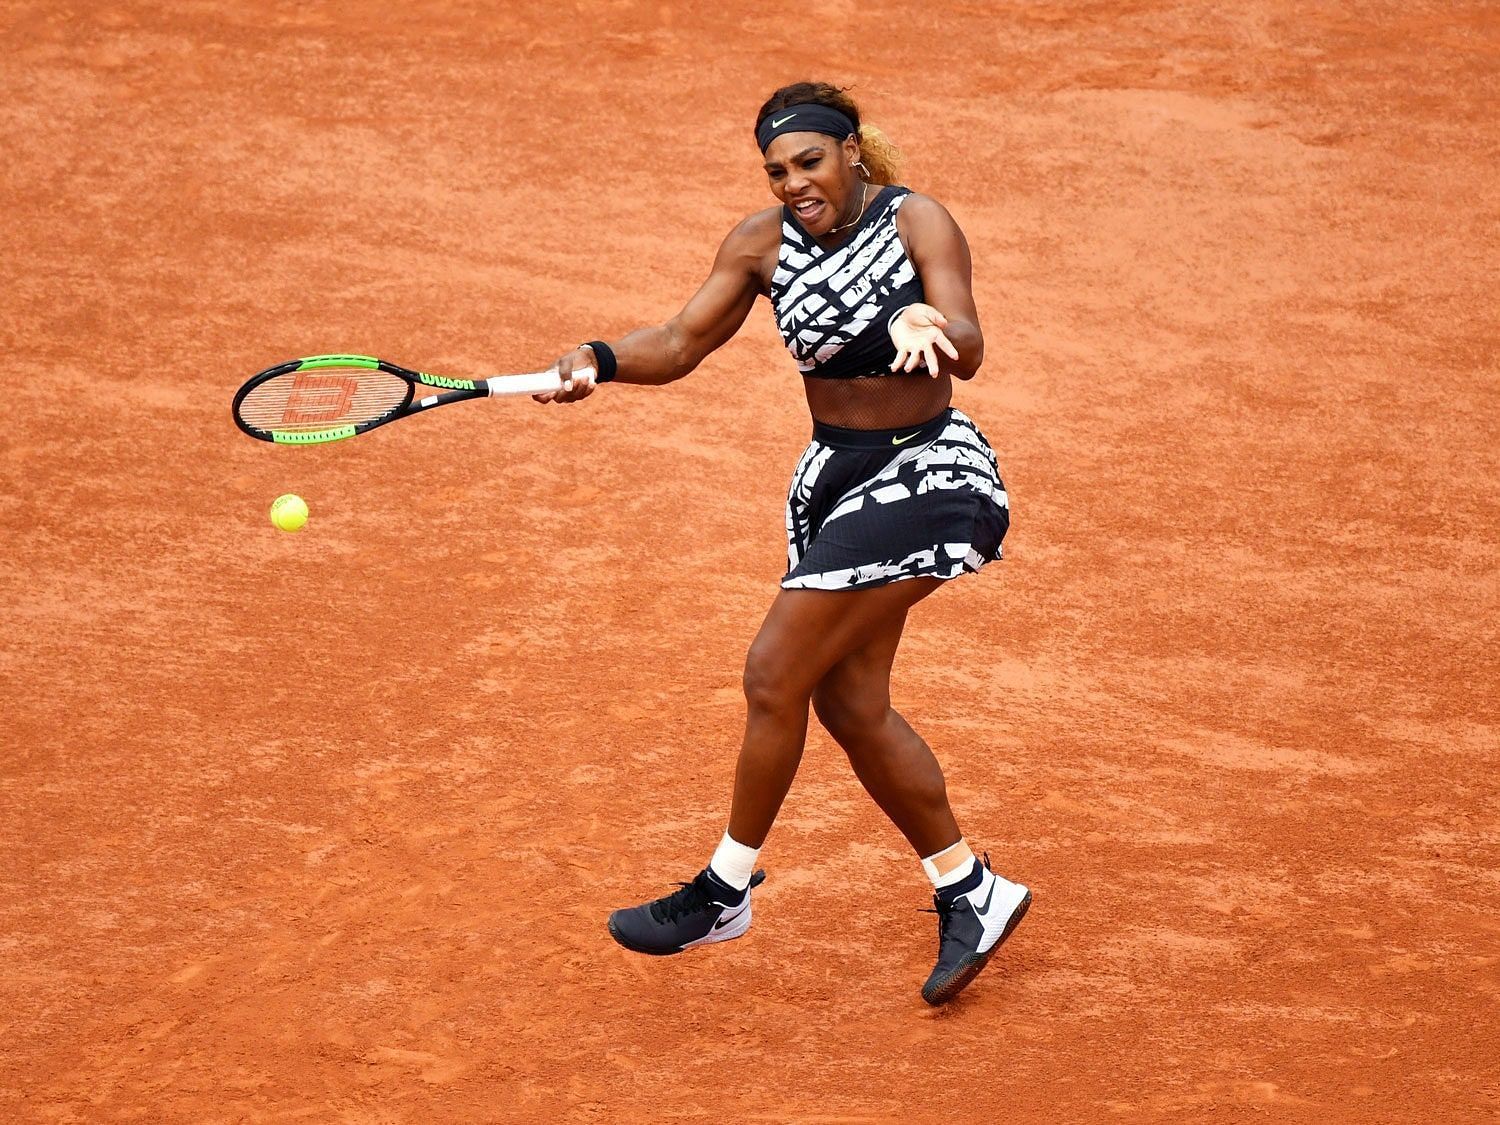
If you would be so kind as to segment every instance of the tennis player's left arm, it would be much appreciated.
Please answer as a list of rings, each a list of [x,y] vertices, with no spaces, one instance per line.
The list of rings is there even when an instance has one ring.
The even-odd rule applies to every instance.
[[[929,197],[914,193],[906,199],[897,215],[898,231],[922,282],[926,304],[941,313],[940,330],[957,352],[956,359],[945,348],[925,349],[936,356],[942,372],[964,380],[972,378],[983,361],[984,343],[972,290],[972,260],[966,237],[944,205]]]

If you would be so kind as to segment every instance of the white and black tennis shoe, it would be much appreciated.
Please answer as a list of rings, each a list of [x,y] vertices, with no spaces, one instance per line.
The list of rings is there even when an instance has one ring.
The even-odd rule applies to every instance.
[[[923,999],[932,1006],[940,1005],[952,999],[973,980],[1024,917],[1032,900],[1028,887],[1010,882],[993,874],[986,858],[980,869],[981,879],[977,887],[948,900],[940,893],[933,897],[939,924],[939,950],[937,963],[922,990]]]
[[[634,907],[613,911],[608,922],[609,932],[619,944],[635,952],[659,956],[679,953],[690,947],[725,941],[742,936],[748,929],[752,920],[750,891],[766,879],[763,869],[754,873],[746,890],[741,891],[729,886],[706,868],[689,883],[679,883],[679,890],[662,898]]]

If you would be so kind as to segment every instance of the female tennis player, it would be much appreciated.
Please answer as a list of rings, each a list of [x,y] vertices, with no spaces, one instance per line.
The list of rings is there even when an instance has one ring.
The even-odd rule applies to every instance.
[[[940,955],[921,995],[934,1006],[953,998],[974,978],[1025,914],[1031,898],[1026,887],[997,876],[969,849],[948,802],[943,774],[930,748],[889,704],[890,671],[910,608],[944,583],[1000,557],[1009,511],[994,452],[973,422],[950,405],[953,379],[972,379],[984,356],[965,237],[942,204],[895,184],[900,156],[880,131],[861,123],[854,101],[828,83],[800,83],[777,90],[761,108],[754,128],[772,193],[781,204],[746,218],[722,242],[708,280],[675,318],[611,342],[591,341],[557,360],[565,387],[538,400],[571,403],[592,394],[596,379],[658,386],[684,377],[739,329],[758,296],[768,296],[780,331],[802,375],[813,424],[812,440],[794,471],[787,503],[788,571],[747,656],[743,680],[748,714],[726,833],[703,871],[671,895],[611,914],[608,928],[620,945],[657,956],[742,936],[751,923],[750,891],[766,877],[755,863],[800,764],[811,707],[846,753],[860,782],[911,843],[935,889]]]

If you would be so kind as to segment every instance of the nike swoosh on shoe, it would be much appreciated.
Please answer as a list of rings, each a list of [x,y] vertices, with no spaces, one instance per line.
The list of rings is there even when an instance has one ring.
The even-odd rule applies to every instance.
[[[733,914],[726,917],[722,917],[712,926],[712,932],[717,932],[734,921],[748,909],[748,902]]]

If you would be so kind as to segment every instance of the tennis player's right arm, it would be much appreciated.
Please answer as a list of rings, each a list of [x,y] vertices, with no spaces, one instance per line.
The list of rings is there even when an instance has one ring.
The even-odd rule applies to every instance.
[[[710,276],[676,316],[662,325],[638,329],[609,344],[618,362],[614,382],[661,386],[688,375],[713,351],[728,341],[743,324],[761,289],[761,266],[767,252],[768,239],[779,238],[779,218],[772,210],[770,226],[765,211],[744,221],[728,235],[717,253]],[[595,367],[597,360],[589,348],[579,347],[558,359],[556,366],[565,381],[574,368]],[[587,380],[577,380],[572,389],[535,396],[539,402],[571,402],[588,396],[594,388]]]

